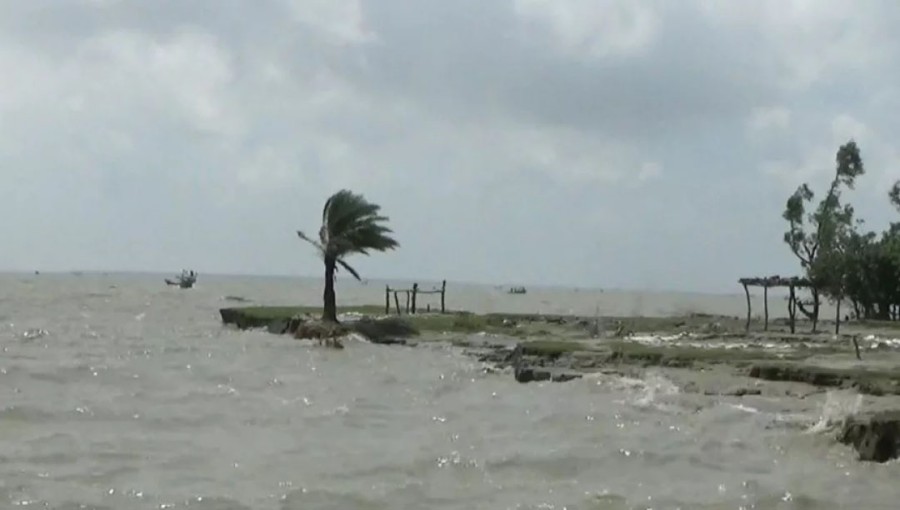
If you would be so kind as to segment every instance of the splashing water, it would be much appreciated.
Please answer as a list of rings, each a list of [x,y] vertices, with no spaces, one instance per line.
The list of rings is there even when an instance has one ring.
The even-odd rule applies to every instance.
[[[667,378],[660,374],[655,372],[648,372],[643,382],[644,385],[642,394],[633,403],[639,407],[658,407],[659,403],[656,398],[659,396],[669,396],[679,394],[679,388]]]
[[[21,339],[28,341],[39,339],[49,335],[49,331],[43,329],[37,328],[33,328],[28,330],[21,334]]]
[[[822,406],[821,413],[817,422],[807,429],[807,433],[820,433],[829,431],[843,424],[848,417],[858,412],[862,406],[863,398],[861,394],[842,391],[830,391],[826,393],[826,399]]]

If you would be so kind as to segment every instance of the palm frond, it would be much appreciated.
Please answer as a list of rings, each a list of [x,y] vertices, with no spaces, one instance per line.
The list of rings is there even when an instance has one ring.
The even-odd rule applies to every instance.
[[[380,206],[369,202],[361,195],[352,193],[348,190],[342,190],[329,197],[323,210],[323,224],[320,232],[321,244],[328,253],[338,257],[350,253],[368,254],[369,250],[382,251],[397,248],[400,244],[390,236],[392,231],[380,223],[388,221],[388,217],[379,214]]]
[[[349,272],[359,281],[361,281],[361,278],[356,270],[353,268],[342,259],[338,257],[337,262],[338,264],[343,267]]]
[[[298,230],[297,233],[298,237],[305,241],[309,242],[311,244],[316,247],[319,251],[324,253],[325,249],[323,245],[319,242],[309,237],[302,232]]]
[[[348,255],[356,253],[368,255],[370,251],[385,251],[397,248],[400,244],[392,237],[393,231],[385,225],[390,219],[380,213],[380,205],[368,202],[362,195],[343,189],[331,195],[326,201],[322,211],[322,223],[319,230],[317,240],[298,230],[296,235],[318,249],[326,264],[326,275],[329,264],[336,263],[333,276],[337,278],[337,272],[341,269],[348,271],[356,280],[363,281],[358,272],[343,259]],[[330,306],[326,291],[326,314],[333,313],[333,292]],[[330,286],[333,281],[325,283]]]
[[[377,216],[380,206],[370,203],[361,195],[355,194],[348,190],[340,190],[329,198],[323,211],[323,225],[333,237],[357,223],[369,221]]]

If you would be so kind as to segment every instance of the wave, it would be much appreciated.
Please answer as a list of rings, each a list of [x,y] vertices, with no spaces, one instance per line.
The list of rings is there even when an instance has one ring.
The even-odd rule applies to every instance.
[[[815,434],[829,432],[843,425],[849,417],[859,412],[862,407],[863,399],[862,395],[858,393],[838,390],[827,391],[825,401],[822,405],[818,420],[805,431],[808,433]]]

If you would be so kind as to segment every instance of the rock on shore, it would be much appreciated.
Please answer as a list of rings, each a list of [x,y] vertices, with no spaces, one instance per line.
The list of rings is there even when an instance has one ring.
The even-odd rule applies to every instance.
[[[863,461],[885,462],[900,457],[900,411],[894,410],[859,415],[849,418],[845,424],[839,438],[840,442],[854,447],[859,455],[859,459]]]

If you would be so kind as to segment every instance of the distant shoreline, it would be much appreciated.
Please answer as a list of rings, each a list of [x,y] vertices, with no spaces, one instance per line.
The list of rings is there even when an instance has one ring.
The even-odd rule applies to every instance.
[[[204,278],[225,279],[248,279],[301,281],[318,282],[322,280],[322,275],[300,275],[204,272],[196,267],[178,267],[169,271],[159,270],[99,270],[95,269],[45,270],[38,268],[31,270],[0,270],[0,276],[35,276],[35,270],[42,276],[82,276],[135,277],[164,277],[179,273],[183,269],[194,269]],[[736,282],[734,291],[721,290],[717,291],[687,290],[660,288],[649,289],[634,287],[574,286],[555,284],[543,284],[512,282],[483,282],[459,280],[448,280],[448,285],[467,288],[496,288],[525,287],[528,291],[561,292],[574,292],[628,294],[697,296],[697,297],[716,296],[730,297],[743,296],[743,292]],[[365,279],[369,285],[393,285],[417,282],[424,285],[440,284],[441,279],[374,277]],[[361,286],[362,284],[350,278],[338,279],[339,286]]]

